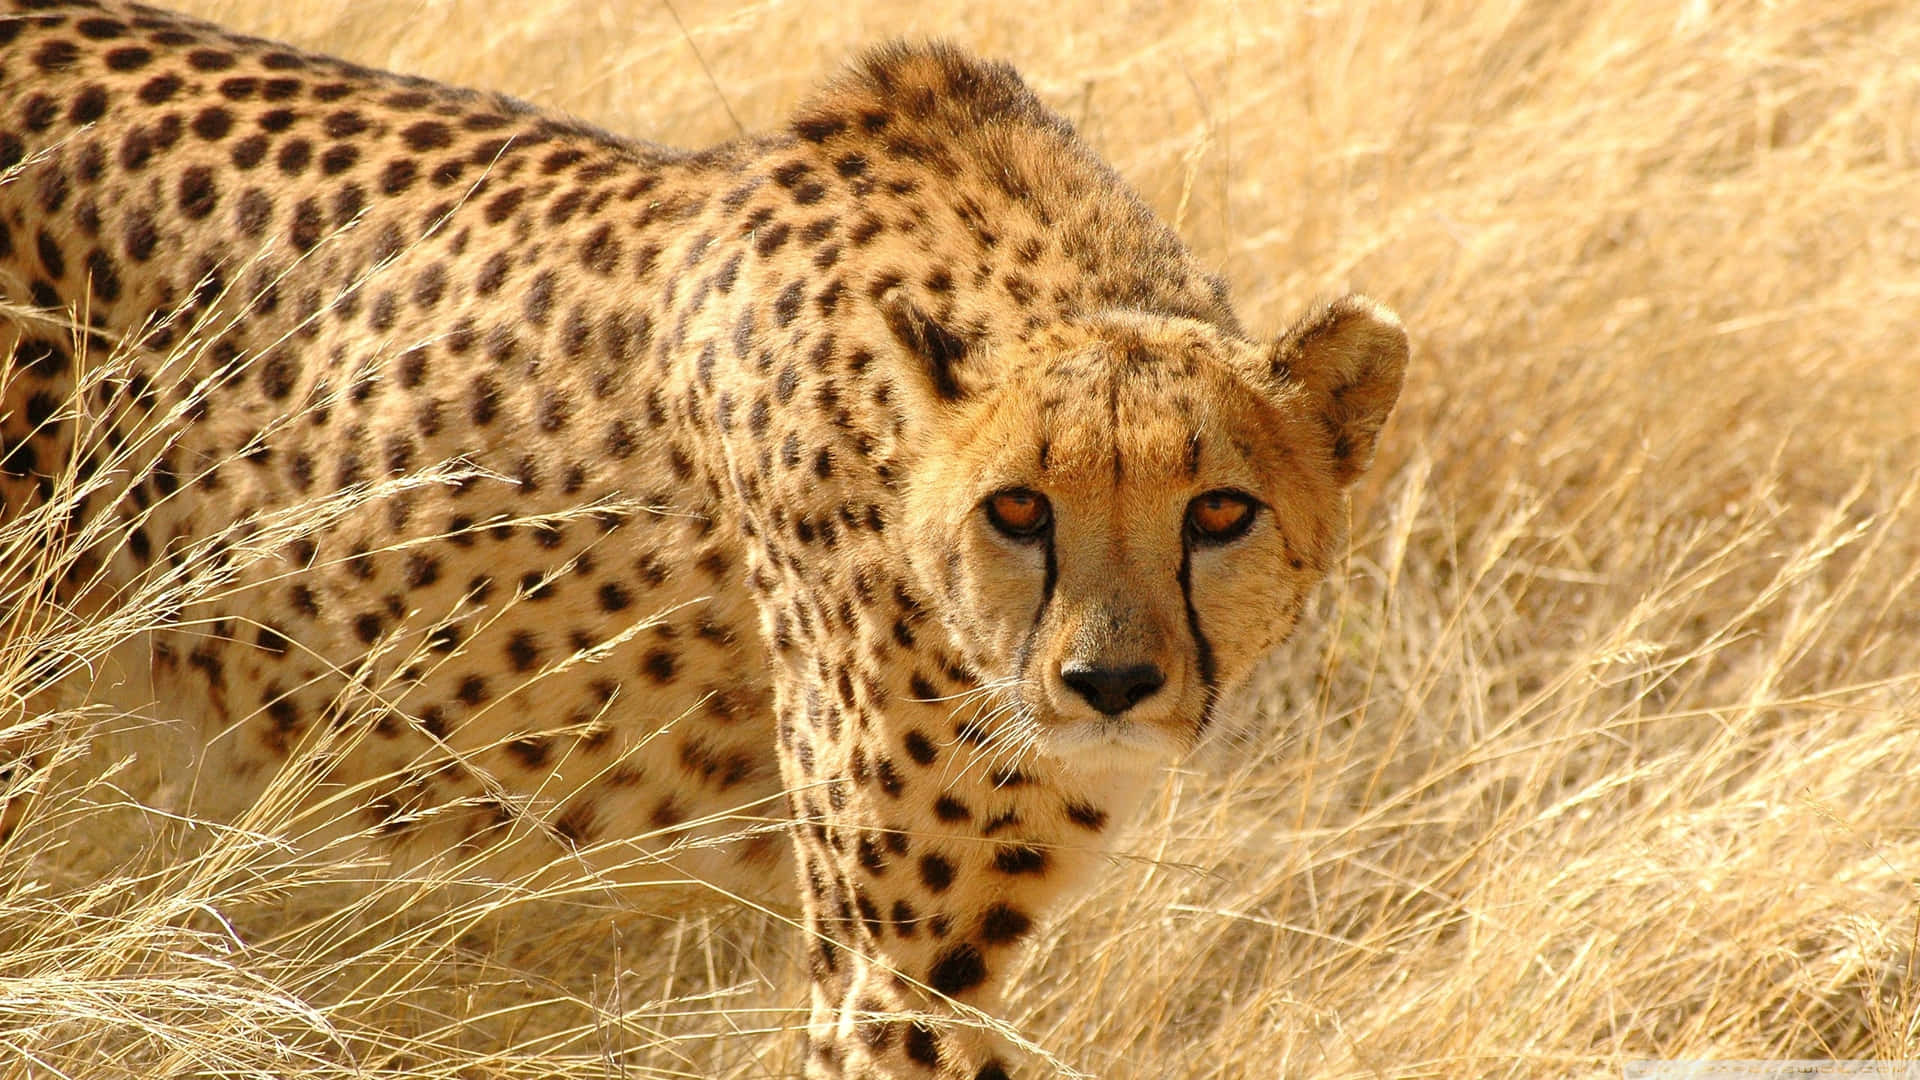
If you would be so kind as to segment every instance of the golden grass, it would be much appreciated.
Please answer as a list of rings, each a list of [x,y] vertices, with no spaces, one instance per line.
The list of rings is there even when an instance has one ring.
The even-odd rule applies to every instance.
[[[1399,308],[1417,342],[1407,396],[1357,504],[1352,557],[1262,688],[1260,734],[1166,778],[1101,884],[1043,934],[1005,1014],[1023,1035],[1086,1075],[1190,1078],[1610,1075],[1640,1057],[1920,1057],[1920,892],[1920,369],[1911,356],[1920,325],[1920,9],[1898,3],[1636,3],[1109,6],[978,4],[602,4],[207,2],[192,6],[219,20],[363,60],[523,94],[649,139],[695,145],[769,123],[857,44],[895,33],[939,33],[1012,60],[1233,284],[1247,322],[1271,331],[1311,297],[1359,287]],[[272,836],[300,819],[287,798],[231,829],[165,816],[146,792],[182,784],[114,751],[132,719],[82,705],[40,722],[42,743],[64,749],[33,818],[0,854],[0,1076],[608,1077],[796,1075],[801,973],[775,919],[739,909],[647,922],[648,899],[566,879],[446,885],[460,868],[394,875],[353,849],[290,850]],[[10,622],[0,655],[0,724],[35,722],[18,704],[45,655],[109,676],[126,627],[43,611]],[[28,525],[0,534],[0,584],[13,560],[48,557]]]

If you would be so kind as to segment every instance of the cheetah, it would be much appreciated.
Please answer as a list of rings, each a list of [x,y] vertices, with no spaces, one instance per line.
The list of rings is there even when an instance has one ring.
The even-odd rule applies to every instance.
[[[392,849],[546,845],[627,873],[680,873],[741,893],[798,893],[811,986],[809,1077],[1006,1077],[1013,1055],[970,1018],[993,1009],[1011,958],[1061,896],[1087,882],[1143,778],[1223,726],[1224,701],[1287,636],[1343,545],[1346,501],[1400,392],[1409,343],[1393,313],[1357,294],[1316,308],[1273,341],[1243,331],[1221,283],[1008,67],[935,43],[870,50],[772,130],[692,153],[620,137],[511,99],[368,69],[118,0],[11,0],[0,21],[0,340],[0,522],[48,504],[60,474],[82,479],[66,527],[113,526],[56,581],[22,584],[50,603],[102,607],[156,577],[210,566],[219,586],[188,598],[146,640],[160,697],[201,728],[218,786],[247,793],[302,748],[353,727],[318,784],[358,798],[361,818]]]

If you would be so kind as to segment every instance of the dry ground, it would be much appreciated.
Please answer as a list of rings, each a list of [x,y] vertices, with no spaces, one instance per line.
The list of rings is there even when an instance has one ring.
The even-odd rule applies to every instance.
[[[940,34],[1012,60],[1233,284],[1249,324],[1273,331],[1311,297],[1359,287],[1396,305],[1416,336],[1416,370],[1357,508],[1351,563],[1274,672],[1263,737],[1168,777],[1104,883],[1042,938],[1008,1017],[1073,1075],[1174,1078],[1603,1076],[1640,1057],[1920,1057],[1920,890],[1920,362],[1920,8],[1908,3],[1582,0],[1469,4],[1027,3],[772,0],[738,9],[679,2],[198,0],[199,13],[355,59],[518,93],[629,133],[688,146],[777,122],[799,93],[861,43],[897,33]],[[558,899],[393,883],[365,910],[340,906],[340,863],[139,810],[135,767],[94,781],[95,755],[0,855],[0,1077],[609,1077],[794,1075],[799,973],[772,920],[746,912],[608,925],[604,912],[648,903],[579,886]],[[57,640],[90,662],[118,630],[16,620],[0,652],[0,705],[38,645]],[[97,710],[61,718],[75,750],[113,719]],[[18,530],[0,539],[18,557],[37,542]]]

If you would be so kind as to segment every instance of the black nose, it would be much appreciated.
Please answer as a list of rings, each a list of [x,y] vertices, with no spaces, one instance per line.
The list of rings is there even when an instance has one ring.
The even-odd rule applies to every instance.
[[[1158,691],[1165,682],[1164,674],[1157,666],[1150,664],[1137,664],[1121,667],[1100,667],[1071,663],[1062,667],[1060,674],[1063,681],[1100,712],[1109,716],[1120,714]]]

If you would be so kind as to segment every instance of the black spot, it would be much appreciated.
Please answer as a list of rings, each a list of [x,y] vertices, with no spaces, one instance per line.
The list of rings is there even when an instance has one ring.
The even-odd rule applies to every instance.
[[[206,141],[216,141],[225,137],[231,130],[233,121],[230,113],[224,108],[217,106],[209,106],[199,110],[190,126],[196,135]]]
[[[596,273],[604,275],[611,274],[622,252],[622,245],[613,232],[612,226],[603,224],[590,235],[581,247],[581,262]]]
[[[42,70],[50,73],[63,71],[71,67],[77,60],[80,54],[79,46],[70,41],[55,39],[44,43],[32,56],[33,63]]]
[[[536,325],[544,326],[550,318],[555,280],[554,271],[543,271],[535,277],[529,288],[524,304],[524,314],[528,321]]]
[[[299,375],[298,359],[285,346],[272,350],[261,362],[259,380],[262,392],[272,400],[283,400],[289,396]]]
[[[121,286],[118,276],[110,259],[104,252],[96,248],[90,252],[87,258],[88,276],[92,293],[95,299],[110,303],[118,300],[121,294]]]
[[[910,1059],[931,1069],[937,1069],[942,1062],[935,1035],[931,1029],[919,1022],[914,1022],[908,1025],[904,1048]]]
[[[553,433],[562,430],[565,426],[571,410],[570,401],[563,393],[549,389],[541,391],[536,410],[536,423],[543,432]]]
[[[1047,865],[1047,858],[1044,852],[1036,848],[1025,846],[1011,846],[1001,848],[996,854],[994,862],[995,868],[1004,874],[1015,875],[1044,873]]]
[[[386,442],[386,467],[389,475],[398,475],[406,473],[411,467],[415,450],[414,445],[411,440],[400,434],[389,435]]]
[[[297,583],[290,587],[289,594],[290,603],[295,610],[310,618],[318,617],[320,610],[315,595],[309,585]]]
[[[630,424],[623,419],[615,419],[609,423],[606,439],[606,449],[609,455],[617,459],[624,459],[631,456],[636,450],[636,440]]]
[[[333,176],[344,172],[357,163],[360,155],[358,148],[348,144],[337,144],[328,148],[322,155],[320,163],[323,174]]]
[[[106,40],[124,36],[128,29],[125,24],[113,19],[96,17],[83,19],[74,25],[83,36],[96,40]]]
[[[304,492],[311,488],[314,464],[311,456],[303,451],[290,456],[288,460],[289,476],[297,490]]]
[[[1006,944],[1016,940],[1028,932],[1032,924],[1030,916],[1004,903],[996,903],[986,911],[981,920],[980,939],[990,944]]]
[[[180,209],[188,218],[198,220],[206,217],[216,208],[218,201],[218,190],[213,178],[212,170],[205,166],[195,164],[182,171],[178,186],[178,198]]]
[[[782,187],[791,189],[805,177],[811,170],[811,166],[803,161],[790,161],[775,168],[772,173],[774,180]]]
[[[250,188],[241,193],[235,212],[235,226],[246,236],[260,236],[271,222],[273,212],[272,198],[259,188]]]
[[[231,53],[213,49],[196,49],[188,54],[187,61],[194,69],[205,72],[213,72],[229,69],[235,65],[236,59]],[[250,85],[247,94],[253,93]],[[228,80],[235,83],[240,80]],[[250,78],[247,83],[254,83]]]
[[[452,131],[446,124],[436,121],[421,121],[408,127],[401,132],[402,137],[411,150],[418,152],[444,148],[452,143]]]
[[[485,425],[491,422],[497,414],[499,403],[499,391],[497,385],[491,376],[483,374],[476,377],[471,384],[469,398],[470,402],[469,411],[472,421],[477,425]]]
[[[958,995],[977,987],[986,980],[987,970],[984,960],[976,947],[967,942],[950,947],[938,957],[928,974],[927,984],[936,991],[949,997]]]
[[[828,114],[803,117],[794,122],[793,129],[799,137],[809,142],[820,143],[846,131],[848,127],[847,121],[840,116]]]
[[[919,869],[922,882],[934,893],[942,893],[952,885],[955,873],[952,863],[942,855],[930,853],[920,859]]]
[[[397,366],[396,377],[398,384],[404,388],[411,389],[419,386],[424,379],[427,365],[427,351],[423,348],[413,348],[402,355]]]
[[[664,685],[673,682],[676,676],[678,667],[678,656],[673,650],[661,648],[650,651],[642,660],[641,668],[655,683]]]
[[[321,240],[325,226],[324,216],[317,200],[313,198],[305,198],[296,205],[289,231],[289,238],[296,249],[304,253],[313,249]]]
[[[492,255],[483,263],[476,280],[476,290],[480,296],[488,296],[498,291],[504,281],[510,267],[510,257],[502,251]]]
[[[601,608],[609,612],[617,612],[625,609],[631,604],[631,596],[627,589],[618,582],[603,582],[598,591],[598,601]]]
[[[269,688],[265,693],[274,697],[265,705],[264,711],[274,723],[277,730],[284,732],[296,731],[300,728],[302,720],[298,706],[290,697],[282,696],[278,686]]]
[[[280,630],[269,624],[262,624],[258,629],[255,642],[259,648],[274,655],[284,655],[288,652],[290,645],[289,639]]]
[[[520,187],[511,187],[494,196],[485,206],[483,212],[484,220],[490,224],[497,224],[511,216],[524,200],[525,190]]]
[[[103,87],[96,85],[89,85],[76,94],[69,108],[68,115],[69,121],[76,125],[88,124],[98,120],[105,114],[108,103],[108,95]]]
[[[153,54],[151,50],[140,46],[125,46],[108,51],[104,58],[107,67],[112,70],[124,72],[136,70],[144,66],[152,60]]]
[[[154,134],[144,127],[135,127],[126,134],[120,146],[119,160],[123,168],[129,171],[137,171],[145,167],[152,157],[156,142]]]
[[[937,759],[938,751],[926,735],[918,730],[909,730],[904,738],[904,744],[911,758],[922,767],[930,765]]]
[[[30,131],[42,131],[54,124],[59,116],[59,103],[47,94],[33,94],[27,100],[22,109],[22,120]],[[6,21],[0,21],[0,27],[17,24]]]
[[[904,790],[905,783],[899,776],[890,759],[880,758],[875,764],[874,768],[876,780],[882,791],[890,797],[898,798]]]
[[[440,564],[438,560],[427,554],[416,552],[410,554],[406,562],[404,572],[406,584],[412,588],[419,588],[431,585],[440,578]]]
[[[776,223],[755,231],[755,252],[762,258],[768,257],[777,252],[784,244],[790,235],[790,227],[784,223]]]
[[[163,496],[169,496],[178,490],[179,480],[172,463],[165,458],[161,458],[152,465],[150,480],[156,491]]]
[[[276,164],[283,174],[290,176],[297,175],[305,170],[312,158],[312,145],[307,139],[294,138],[282,145],[276,157]]]
[[[423,309],[428,309],[438,304],[444,294],[446,286],[446,272],[443,264],[434,263],[422,270],[416,280],[412,296],[415,305]]]
[[[538,768],[545,764],[549,756],[550,748],[549,739],[533,736],[528,736],[511,740],[505,748],[516,757],[525,768],[532,769]]]
[[[393,290],[383,290],[375,299],[368,312],[368,326],[379,331],[386,331],[393,326],[398,316],[398,300]]]
[[[233,144],[230,154],[230,160],[238,169],[247,170],[257,166],[264,157],[268,148],[267,136],[255,134],[244,138]]]
[[[17,477],[26,477],[34,474],[39,468],[38,452],[30,441],[23,439],[9,446],[0,439],[0,473]],[[147,543],[144,532],[135,529],[140,545]],[[144,562],[147,558],[147,554],[136,548],[135,554]]]
[[[533,634],[528,631],[522,630],[516,632],[510,637],[506,647],[507,658],[516,672],[527,672],[532,670],[539,661],[540,651]]]
[[[553,151],[542,160],[541,169],[544,174],[553,175],[583,160],[586,156],[585,151],[572,147],[564,147]]]
[[[66,271],[64,254],[57,241],[50,232],[43,228],[37,233],[37,250],[42,265],[49,277],[57,280],[63,277]]]
[[[24,413],[29,429],[36,429],[49,421],[58,409],[59,399],[52,393],[45,391],[37,391],[29,399]]]
[[[330,138],[343,139],[359,134],[367,129],[368,125],[364,117],[355,110],[343,110],[328,115],[323,123],[323,130]]]
[[[417,162],[407,158],[398,158],[389,161],[382,171],[380,182],[382,192],[387,195],[397,195],[403,193],[414,184],[418,176]]]
[[[1079,826],[1096,831],[1104,829],[1108,821],[1108,814],[1103,810],[1085,803],[1075,801],[1067,803],[1065,810],[1070,821]]]
[[[433,103],[434,97],[422,90],[401,90],[388,95],[383,101],[386,105],[398,109],[421,109]],[[494,114],[477,114],[467,118],[468,125],[472,126],[474,121]]]
[[[802,300],[802,290],[800,282],[796,281],[787,285],[775,300],[774,313],[776,324],[782,327],[790,325],[796,319]]]

